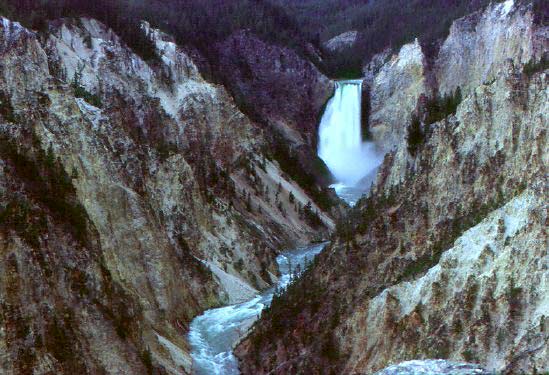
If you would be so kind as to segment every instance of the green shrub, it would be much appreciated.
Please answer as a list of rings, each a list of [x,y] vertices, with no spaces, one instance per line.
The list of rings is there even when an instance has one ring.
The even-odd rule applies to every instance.
[[[411,155],[415,156],[428,136],[431,124],[442,120],[452,114],[455,114],[458,106],[462,100],[462,96],[460,86],[453,93],[442,97],[438,95],[428,100],[422,110],[425,119],[422,123],[419,116],[415,114],[412,115],[411,121],[407,129],[407,138],[408,150]]]
[[[4,209],[0,211],[0,227],[13,229],[21,239],[30,246],[34,248],[38,248],[40,244],[40,236],[47,231],[47,221],[45,215],[37,209],[32,208],[28,201],[21,198],[17,198],[10,201]]]
[[[289,196],[289,201],[292,205],[295,201],[295,197],[292,191],[291,193],[290,191]]]
[[[523,73],[529,77],[530,77],[536,73],[549,69],[549,59],[547,55],[548,54],[544,54],[542,58],[538,61],[533,60],[533,59],[524,65],[523,69]]]
[[[315,228],[322,227],[320,226],[324,225],[320,217],[317,212],[312,209],[312,205],[310,201],[304,206],[303,211],[303,215],[308,224],[312,227]]]
[[[324,340],[321,347],[321,354],[323,357],[328,359],[332,361],[336,361],[339,357],[339,348],[334,337],[332,333],[328,333],[324,339]]]
[[[235,270],[239,271],[237,272],[242,272],[242,271],[244,268],[244,262],[242,258],[239,258],[237,262],[234,265]]]
[[[429,125],[442,120],[449,116],[451,114],[455,114],[458,106],[462,100],[461,88],[457,87],[455,91],[448,95],[441,97],[438,95],[431,99],[427,101],[426,106],[426,110],[427,114],[425,122],[428,126]]]
[[[82,65],[74,75],[73,80],[71,84],[72,88],[73,88],[75,97],[83,99],[90,104],[101,109],[102,105],[101,100],[99,96],[91,93],[84,88],[81,84],[82,71],[84,67]]]
[[[5,121],[12,122],[16,122],[16,117],[14,113],[14,110],[12,106],[8,96],[2,92],[0,90],[0,116],[4,118]]]
[[[414,114],[412,118],[411,122],[407,130],[407,148],[409,153],[414,157],[417,153],[417,152],[425,140],[425,134],[418,116]]]
[[[153,373],[153,369],[152,356],[150,351],[149,348],[146,348],[143,352],[141,356],[142,361],[146,368],[149,375]]]

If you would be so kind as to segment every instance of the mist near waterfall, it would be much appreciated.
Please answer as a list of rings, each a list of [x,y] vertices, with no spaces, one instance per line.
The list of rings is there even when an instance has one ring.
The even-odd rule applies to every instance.
[[[376,153],[375,146],[372,142],[363,142],[361,124],[361,114],[362,80],[351,80],[336,82],[335,94],[328,102],[319,127],[319,136],[318,155],[325,163],[337,182],[334,186],[337,192],[350,188],[368,188],[373,178],[365,178],[375,172],[382,160],[382,156]],[[360,189],[360,196],[365,189]]]

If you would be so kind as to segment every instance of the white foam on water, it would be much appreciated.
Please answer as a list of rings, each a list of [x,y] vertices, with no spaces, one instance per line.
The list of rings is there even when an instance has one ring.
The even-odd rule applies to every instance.
[[[375,146],[372,142],[364,142],[362,138],[361,115],[362,81],[358,80],[336,82],[336,88],[335,93],[328,103],[319,126],[319,138],[318,155],[325,163],[337,181],[335,185],[336,193],[350,204],[354,204],[363,193],[368,190],[369,186],[362,186],[361,181],[368,175],[375,171],[382,161],[382,156],[376,153]]]
[[[232,351],[237,342],[245,335],[250,327],[260,316],[262,310],[271,303],[274,292],[274,287],[267,291],[243,303],[207,310],[191,322],[190,331],[188,336],[192,349],[191,355],[193,360],[192,373],[198,375],[239,375],[238,362]],[[281,274],[277,286],[282,289],[287,286],[291,279],[290,274],[295,272],[297,266],[301,268],[324,248],[325,244],[319,244],[302,248],[286,252],[278,256],[277,261]]]

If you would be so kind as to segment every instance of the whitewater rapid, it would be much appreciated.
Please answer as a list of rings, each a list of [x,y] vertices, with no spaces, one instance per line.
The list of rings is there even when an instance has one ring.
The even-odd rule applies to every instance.
[[[382,160],[382,156],[375,152],[375,145],[371,142],[364,142],[362,134],[361,115],[362,80],[349,80],[347,81],[337,81],[334,95],[328,102],[319,126],[318,156],[324,161],[337,182],[332,186],[338,195],[353,206],[358,199],[369,187]]]
[[[233,347],[246,333],[248,329],[260,316],[262,310],[272,302],[274,287],[265,292],[244,303],[208,310],[193,320],[190,325],[189,340],[192,349],[191,354],[193,362],[192,373],[198,375],[239,375],[238,362],[232,351]],[[290,281],[290,271],[300,265],[302,269],[307,261],[311,261],[327,244],[322,243],[285,252],[277,257],[277,261],[281,275],[277,285],[280,289],[286,287]]]

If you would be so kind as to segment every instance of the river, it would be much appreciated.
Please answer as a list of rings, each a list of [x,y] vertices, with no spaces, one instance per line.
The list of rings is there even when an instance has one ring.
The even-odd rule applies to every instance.
[[[193,361],[193,374],[200,375],[235,375],[240,373],[238,369],[238,362],[232,351],[233,347],[246,333],[249,328],[259,317],[263,309],[271,303],[275,288],[272,288],[246,302],[238,304],[208,310],[193,320],[190,327],[189,340],[192,350],[191,354]],[[280,289],[286,287],[290,280],[290,270],[295,269],[299,264],[302,268],[307,261],[311,261],[327,244],[322,243],[295,249],[283,253],[277,257],[277,261],[281,275],[277,285]]]

